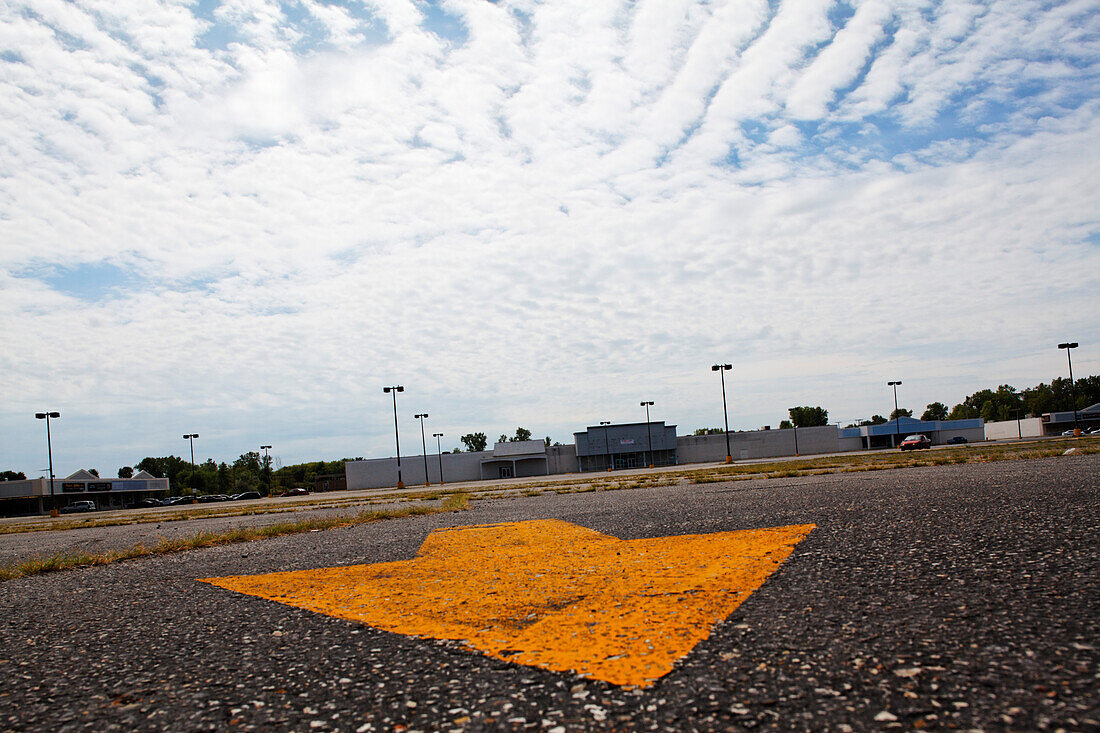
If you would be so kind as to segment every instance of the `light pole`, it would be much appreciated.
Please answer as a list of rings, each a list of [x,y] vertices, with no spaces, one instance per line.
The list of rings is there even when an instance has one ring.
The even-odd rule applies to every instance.
[[[402,490],[405,486],[402,479],[399,439],[398,422],[396,403],[396,393],[404,391],[404,387],[399,385],[383,387],[384,393],[391,393],[393,397],[393,405],[395,429],[395,440],[397,455],[397,467],[398,477],[397,488]]]
[[[194,467],[194,463],[195,465],[193,445],[193,440],[199,437],[199,434],[195,433],[190,434],[186,434],[182,436],[184,439],[188,439],[190,444],[191,462]]]
[[[897,393],[897,387],[903,383],[900,381],[888,381],[888,386],[892,386],[894,392],[895,410],[894,412],[896,428],[896,436],[897,438],[896,443],[900,443],[900,415],[898,410]]]
[[[263,467],[263,474],[267,480],[266,485],[267,493],[270,494],[270,460],[268,451],[273,447],[270,445],[261,445],[259,448],[265,452]]]
[[[428,477],[428,466],[426,454],[426,442],[424,424],[424,419],[429,417],[428,413],[423,413],[421,414],[417,414],[413,417],[420,420],[422,432],[422,446],[424,466],[425,476],[425,485],[430,487],[430,481]]]
[[[1075,436],[1081,435],[1078,424],[1078,417],[1076,405],[1075,386],[1072,371],[1071,349],[1076,348],[1080,345],[1076,342],[1066,342],[1058,345],[1058,349],[1065,349],[1067,353],[1067,358],[1069,365],[1069,371],[1072,406],[1074,418],[1074,432]]]
[[[794,431],[794,439],[795,457],[799,457],[799,452],[797,438],[797,425],[794,419],[794,412],[796,408],[789,408],[789,413],[791,416],[791,421],[792,427]]]
[[[433,433],[433,437],[437,437],[437,453],[439,461],[439,481],[440,485],[444,484],[443,470],[441,456],[441,437],[445,434],[441,433]]]
[[[599,425],[604,426],[605,438],[605,448],[608,466],[606,470],[609,472],[612,470],[613,466],[612,458],[610,450],[609,433],[609,429],[608,427],[611,423],[611,421],[599,421]]]
[[[732,458],[730,444],[728,422],[728,414],[726,400],[726,395],[724,385],[724,371],[733,369],[731,364],[716,364],[711,367],[712,371],[716,371],[720,373],[721,379],[722,391],[726,446],[727,450],[726,455],[726,464],[732,463]]]
[[[35,413],[36,419],[42,419],[46,420],[48,451],[50,490],[50,516],[57,516],[57,510],[54,492],[54,474],[52,462],[52,443],[50,431],[50,418],[60,418],[60,413],[56,411],[48,411],[50,412]]]
[[[654,468],[652,445],[650,420],[649,411],[649,407],[653,405],[654,401],[641,401],[639,406],[644,406],[646,410],[647,420],[647,434],[649,457],[649,468]]]

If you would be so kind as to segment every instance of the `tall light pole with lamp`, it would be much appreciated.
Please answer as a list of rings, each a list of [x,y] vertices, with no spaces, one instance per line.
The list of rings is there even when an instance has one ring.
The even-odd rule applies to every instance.
[[[1075,388],[1072,370],[1071,350],[1079,346],[1078,342],[1066,342],[1058,345],[1058,349],[1065,349],[1067,353],[1067,358],[1069,365],[1069,371],[1072,406],[1074,418],[1074,435],[1079,437],[1080,433],[1076,403]]]
[[[52,462],[52,443],[50,431],[50,418],[60,418],[60,413],[56,411],[49,411],[35,414],[36,419],[42,419],[46,420],[49,469],[50,491],[50,516],[58,516],[54,491],[54,472]]]
[[[199,437],[199,434],[195,433],[187,434],[181,436],[185,439],[189,440],[190,448],[191,462],[194,467],[195,463],[193,445],[193,440]]]
[[[648,467],[652,469],[654,465],[652,446],[651,431],[649,409],[654,403],[653,401],[642,401],[638,404],[646,408],[647,424],[647,434],[649,458],[649,462]]]
[[[399,439],[398,420],[396,404],[396,393],[404,391],[404,387],[400,385],[383,387],[383,392],[392,394],[393,400],[393,405],[395,429],[395,440],[397,455],[397,465],[398,479],[396,488],[403,489],[405,486],[402,479],[401,462]]]
[[[269,451],[272,447],[272,445],[261,445],[260,449],[264,451],[263,475],[265,475],[268,479],[266,488],[270,495],[270,462]]]
[[[897,387],[903,383],[900,381],[888,381],[888,385],[893,387],[895,406],[894,416],[896,428],[896,442],[900,445],[900,414],[898,409],[897,394]]]
[[[798,426],[794,418],[794,412],[796,408],[789,408],[789,413],[791,417],[791,422],[794,433],[794,453],[795,457],[799,457],[799,452],[797,438],[797,430]]]
[[[605,438],[605,449],[607,456],[607,462],[608,464],[607,471],[611,472],[613,465],[610,449],[609,434],[609,429],[608,427],[611,423],[611,421],[599,421],[599,425],[604,426]]]
[[[426,443],[424,423],[425,418],[429,417],[429,413],[424,413],[420,414],[417,414],[413,417],[420,420],[422,435],[422,444],[425,478],[425,486],[431,486],[428,476],[428,464],[426,454]]]
[[[726,394],[724,386],[724,371],[733,369],[731,364],[716,364],[711,367],[712,371],[716,371],[720,373],[721,379],[723,406],[725,433],[726,449],[726,463],[732,463],[732,458],[730,444],[728,422],[728,415],[726,399]]]
[[[445,434],[441,433],[433,433],[433,437],[437,437],[437,453],[439,464],[439,483],[440,485],[444,484],[443,469],[441,455],[441,437]]]

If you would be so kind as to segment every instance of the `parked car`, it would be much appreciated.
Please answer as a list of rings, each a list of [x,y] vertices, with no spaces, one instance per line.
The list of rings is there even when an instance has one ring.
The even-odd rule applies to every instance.
[[[1064,431],[1061,435],[1064,436],[1074,436],[1076,431],[1072,429]]]
[[[296,487],[289,490],[279,495],[285,497],[301,496],[308,495],[309,491],[305,489],[300,487]]]
[[[957,444],[967,444],[968,440],[962,436],[953,436],[946,441],[947,443],[952,445]]]
[[[231,496],[230,499],[235,501],[242,500],[253,500],[262,498],[262,495],[258,492],[252,491],[235,494]]]
[[[82,501],[76,501],[60,509],[60,513],[66,514],[73,513],[96,511],[96,507],[94,502],[90,500],[84,500]]]
[[[159,499],[151,497],[147,497],[127,506],[126,508],[134,509],[141,508],[158,507],[165,504]]]
[[[201,495],[196,499],[200,503],[211,503],[228,501],[230,497],[226,495]]]
[[[930,449],[932,444],[930,439],[926,436],[922,434],[914,434],[906,437],[899,446],[902,451],[921,449]]]
[[[174,506],[182,504],[189,504],[194,501],[194,497],[190,495],[171,497],[162,502],[164,506]]]

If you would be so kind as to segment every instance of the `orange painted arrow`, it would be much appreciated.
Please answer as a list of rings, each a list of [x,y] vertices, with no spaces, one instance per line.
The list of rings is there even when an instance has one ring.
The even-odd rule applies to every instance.
[[[413,560],[268,574],[204,579],[213,585],[403,634],[463,641],[497,659],[559,671],[567,671],[621,685],[648,686],[666,673],[768,578],[815,525],[808,525],[625,541],[555,519],[433,531]]]

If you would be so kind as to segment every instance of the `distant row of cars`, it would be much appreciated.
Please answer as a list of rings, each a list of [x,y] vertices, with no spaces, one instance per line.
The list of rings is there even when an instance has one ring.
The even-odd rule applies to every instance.
[[[931,449],[932,443],[930,438],[922,434],[915,434],[906,437],[900,444],[901,451],[924,449]],[[962,436],[955,436],[948,439],[945,443],[950,445],[967,444],[968,440]]]
[[[1081,430],[1083,435],[1094,435],[1092,436],[1100,435],[1100,426],[1085,430]],[[1074,429],[1063,431],[1062,436],[1073,436],[1076,434]]]

